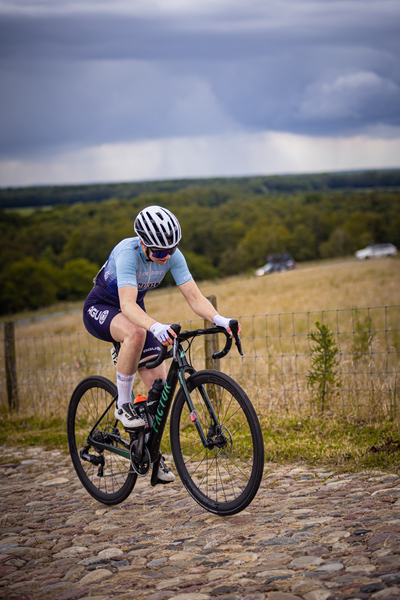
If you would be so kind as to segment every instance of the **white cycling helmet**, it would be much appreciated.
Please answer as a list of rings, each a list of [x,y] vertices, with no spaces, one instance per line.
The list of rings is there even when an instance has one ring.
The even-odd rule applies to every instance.
[[[170,249],[177,246],[182,236],[180,224],[175,216],[167,209],[155,205],[144,208],[137,216],[134,225],[134,229],[137,234],[146,247],[153,248],[161,248]]]

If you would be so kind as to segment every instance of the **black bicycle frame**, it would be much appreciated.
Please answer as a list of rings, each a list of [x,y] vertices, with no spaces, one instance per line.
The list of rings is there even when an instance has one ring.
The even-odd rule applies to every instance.
[[[173,358],[161,396],[146,445],[150,453],[151,462],[155,462],[159,456],[160,447],[166,424],[171,407],[178,381],[185,396],[186,402],[201,440],[205,448],[214,446],[208,440],[197,418],[190,394],[187,387],[185,375],[187,373],[191,374],[196,373],[195,369],[188,363],[185,351],[181,344],[175,340],[174,346],[172,354]],[[126,450],[96,441],[92,439],[92,434],[107,412],[116,401],[116,396],[93,427],[88,437],[88,443],[92,446],[100,450],[107,450],[124,457],[130,460],[130,453],[128,449]],[[214,427],[218,427],[219,423],[211,402],[204,386],[200,386],[199,390],[207,407]],[[231,343],[230,338],[228,344],[219,356],[226,354]],[[138,365],[139,368],[145,367],[147,360]]]

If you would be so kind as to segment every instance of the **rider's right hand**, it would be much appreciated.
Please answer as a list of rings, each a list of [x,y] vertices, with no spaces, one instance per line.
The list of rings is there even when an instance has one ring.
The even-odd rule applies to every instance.
[[[150,327],[150,331],[159,342],[164,345],[173,344],[173,339],[176,335],[171,328],[171,326],[167,324],[163,324],[159,322],[156,322]]]

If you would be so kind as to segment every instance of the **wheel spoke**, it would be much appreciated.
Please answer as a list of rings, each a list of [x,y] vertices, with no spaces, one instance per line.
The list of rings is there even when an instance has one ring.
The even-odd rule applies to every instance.
[[[197,418],[197,424],[201,426],[210,447],[204,447],[195,424],[190,419],[190,412],[181,391],[178,395],[171,417],[171,434],[174,430],[176,435],[171,435],[171,442],[177,469],[185,485],[188,478],[192,483],[186,486],[190,494],[204,507],[219,514],[234,514],[244,508],[254,496],[261,480],[263,467],[263,446],[261,432],[257,417],[244,391],[225,374],[205,371],[194,375],[187,381]],[[211,400],[217,419],[217,424],[213,421],[201,391],[201,385],[207,392],[207,396]]]
[[[124,430],[120,431],[114,428],[115,423],[113,399],[116,394],[115,385],[101,377],[91,377],[81,382],[76,389],[71,399],[68,416],[68,435],[70,446],[71,457],[78,475],[88,492],[98,500],[107,504],[115,504],[123,500],[130,492],[136,480],[136,475],[132,471],[129,458],[125,458],[108,449],[99,449],[88,443],[89,433],[93,443],[108,444],[112,447],[126,450],[130,443],[129,435]],[[80,457],[80,453],[83,449],[95,460],[103,458],[103,465],[94,464]],[[108,406],[109,410],[105,413]]]

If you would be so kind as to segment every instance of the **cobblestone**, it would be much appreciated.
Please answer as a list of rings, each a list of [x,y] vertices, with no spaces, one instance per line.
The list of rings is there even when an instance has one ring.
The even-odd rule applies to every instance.
[[[400,599],[400,478],[389,473],[340,474],[319,469],[267,464],[263,483],[253,503],[239,515],[221,518],[202,510],[188,495],[179,480],[167,486],[150,487],[148,478],[140,479],[130,497],[119,506],[107,507],[96,502],[81,486],[66,455],[57,451],[49,452],[37,447],[25,449],[1,448],[0,453],[0,596],[6,600],[131,600],[295,600]]]

